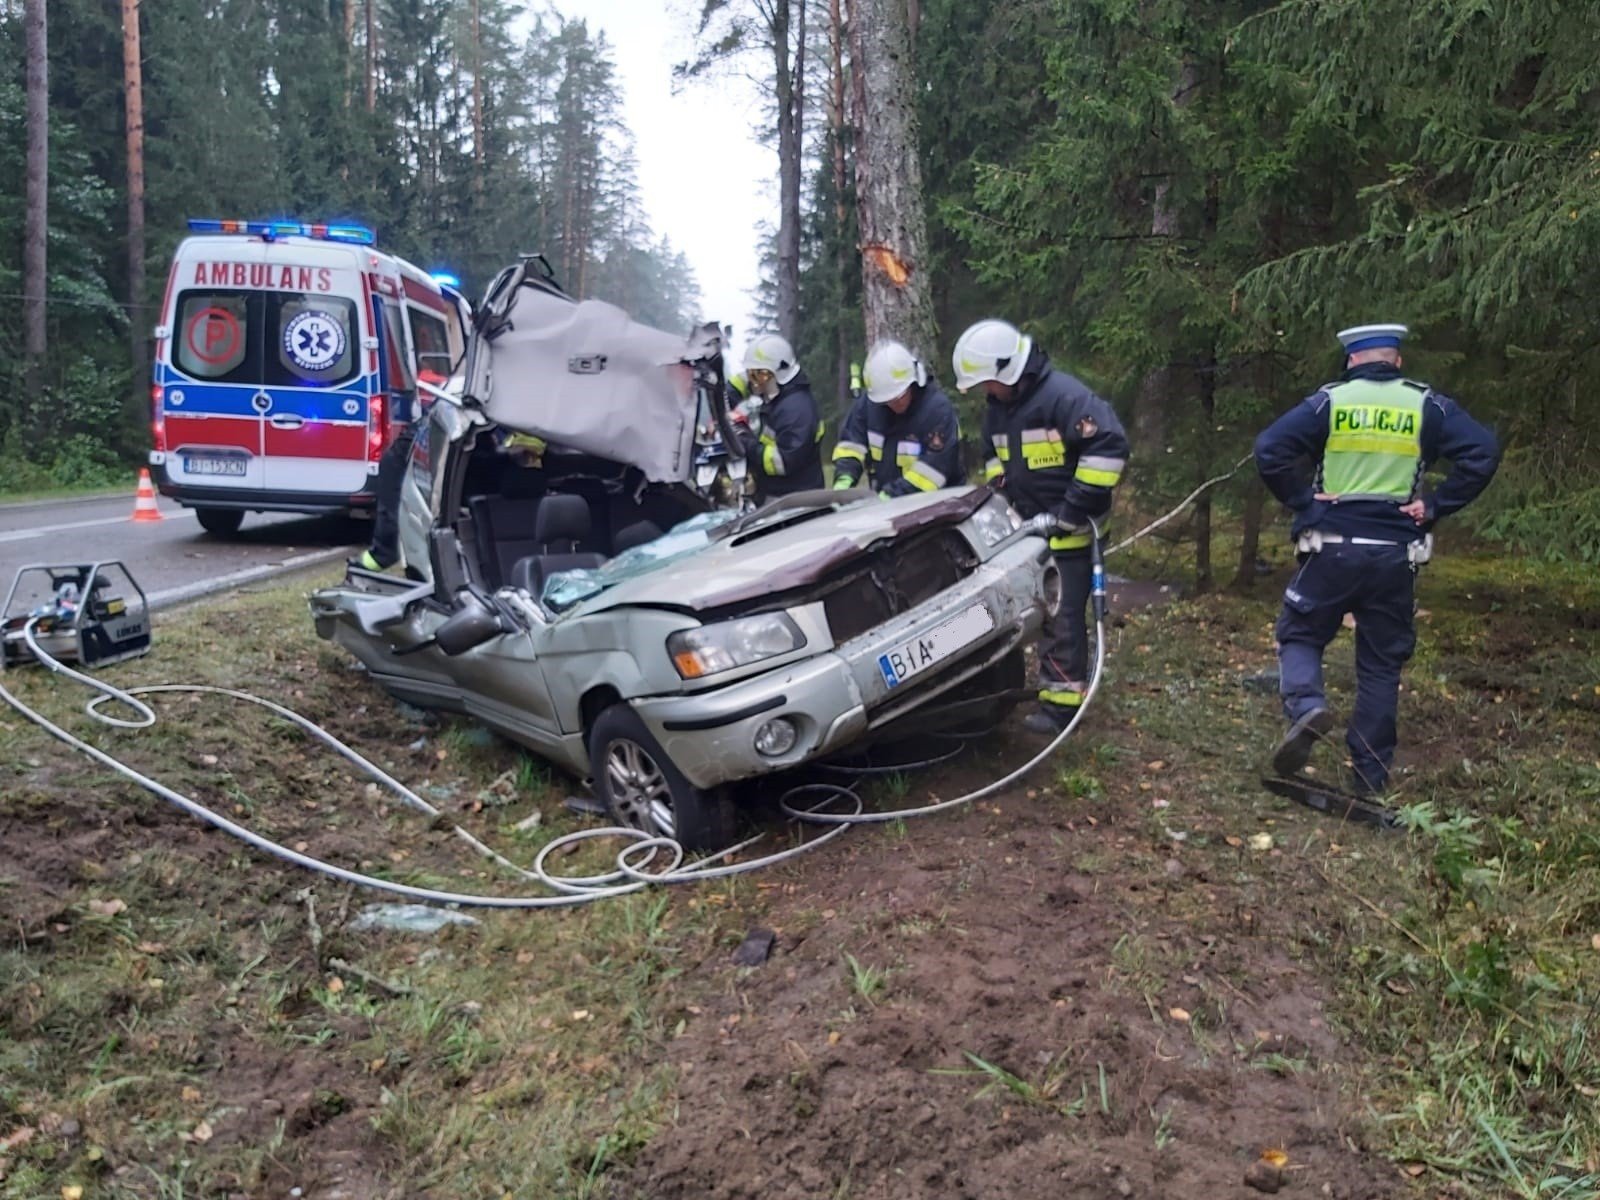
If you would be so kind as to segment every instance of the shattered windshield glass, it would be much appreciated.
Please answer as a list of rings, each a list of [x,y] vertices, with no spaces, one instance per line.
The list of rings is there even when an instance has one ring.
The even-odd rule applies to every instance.
[[[720,509],[696,515],[680,523],[660,537],[625,551],[597,568],[558,572],[546,581],[541,598],[544,605],[554,612],[562,612],[618,583],[638,577],[700,549],[711,543],[713,531],[738,517],[734,511]]]

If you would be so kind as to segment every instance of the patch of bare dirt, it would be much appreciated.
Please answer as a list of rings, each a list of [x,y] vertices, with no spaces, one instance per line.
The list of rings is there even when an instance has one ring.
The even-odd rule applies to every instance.
[[[766,882],[777,947],[766,965],[745,971],[726,958],[703,962],[693,976],[705,997],[669,1053],[680,1072],[677,1125],[655,1137],[613,1191],[619,1197],[665,1200],[848,1196],[855,1200],[1051,1197],[1198,1197],[1251,1195],[1243,1178],[1266,1148],[1286,1151],[1290,1194],[1366,1199],[1394,1194],[1392,1167],[1361,1149],[1361,1134],[1340,1091],[1339,1064],[1354,1055],[1323,1017],[1323,988],[1292,956],[1294,917],[1256,910],[1208,856],[1155,845],[1127,799],[1096,802],[1012,793],[954,818],[915,822],[904,839],[869,830]],[[948,795],[983,778],[967,765],[922,783]],[[878,995],[862,996],[846,957],[889,974]],[[1010,1082],[984,1071],[969,1055],[1011,1075]]]

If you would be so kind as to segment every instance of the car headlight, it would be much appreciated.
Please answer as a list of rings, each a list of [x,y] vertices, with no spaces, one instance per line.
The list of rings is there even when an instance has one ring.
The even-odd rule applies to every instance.
[[[996,495],[972,515],[971,521],[986,549],[995,546],[1022,526],[1022,517],[1001,497]]]
[[[667,639],[667,649],[677,671],[684,679],[696,679],[784,654],[806,645],[805,637],[793,620],[784,613],[768,613],[725,621],[675,633]]]

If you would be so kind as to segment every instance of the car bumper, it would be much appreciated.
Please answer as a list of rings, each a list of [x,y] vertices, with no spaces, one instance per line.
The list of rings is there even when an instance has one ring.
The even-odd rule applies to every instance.
[[[151,466],[152,479],[159,493],[187,507],[227,509],[261,512],[273,511],[312,514],[363,514],[372,512],[376,504],[376,492],[350,493],[324,493],[248,488],[208,487],[174,483],[161,462]]]
[[[1030,538],[1008,549],[938,596],[830,651],[717,690],[693,695],[634,699],[633,707],[682,773],[696,787],[705,788],[780,771],[838,753],[875,730],[909,715],[998,661],[1038,630],[1045,617],[1045,577],[1055,569],[1043,541]],[[894,687],[878,664],[881,656],[979,604],[989,610],[993,629],[938,664]],[[795,743],[784,755],[764,756],[755,749],[756,733],[769,721],[785,719],[795,727]]]

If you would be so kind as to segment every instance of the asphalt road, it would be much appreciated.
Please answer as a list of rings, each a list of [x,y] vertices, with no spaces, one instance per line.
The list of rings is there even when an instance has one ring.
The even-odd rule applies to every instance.
[[[157,500],[164,519],[158,522],[132,522],[134,499],[132,488],[127,496],[35,502],[0,506],[0,600],[10,588],[17,569],[25,565],[39,563],[62,565],[121,559],[157,608],[299,567],[349,556],[365,543],[371,524],[349,519],[278,514],[247,514],[240,532],[225,540],[202,531],[192,512],[163,497]]]

